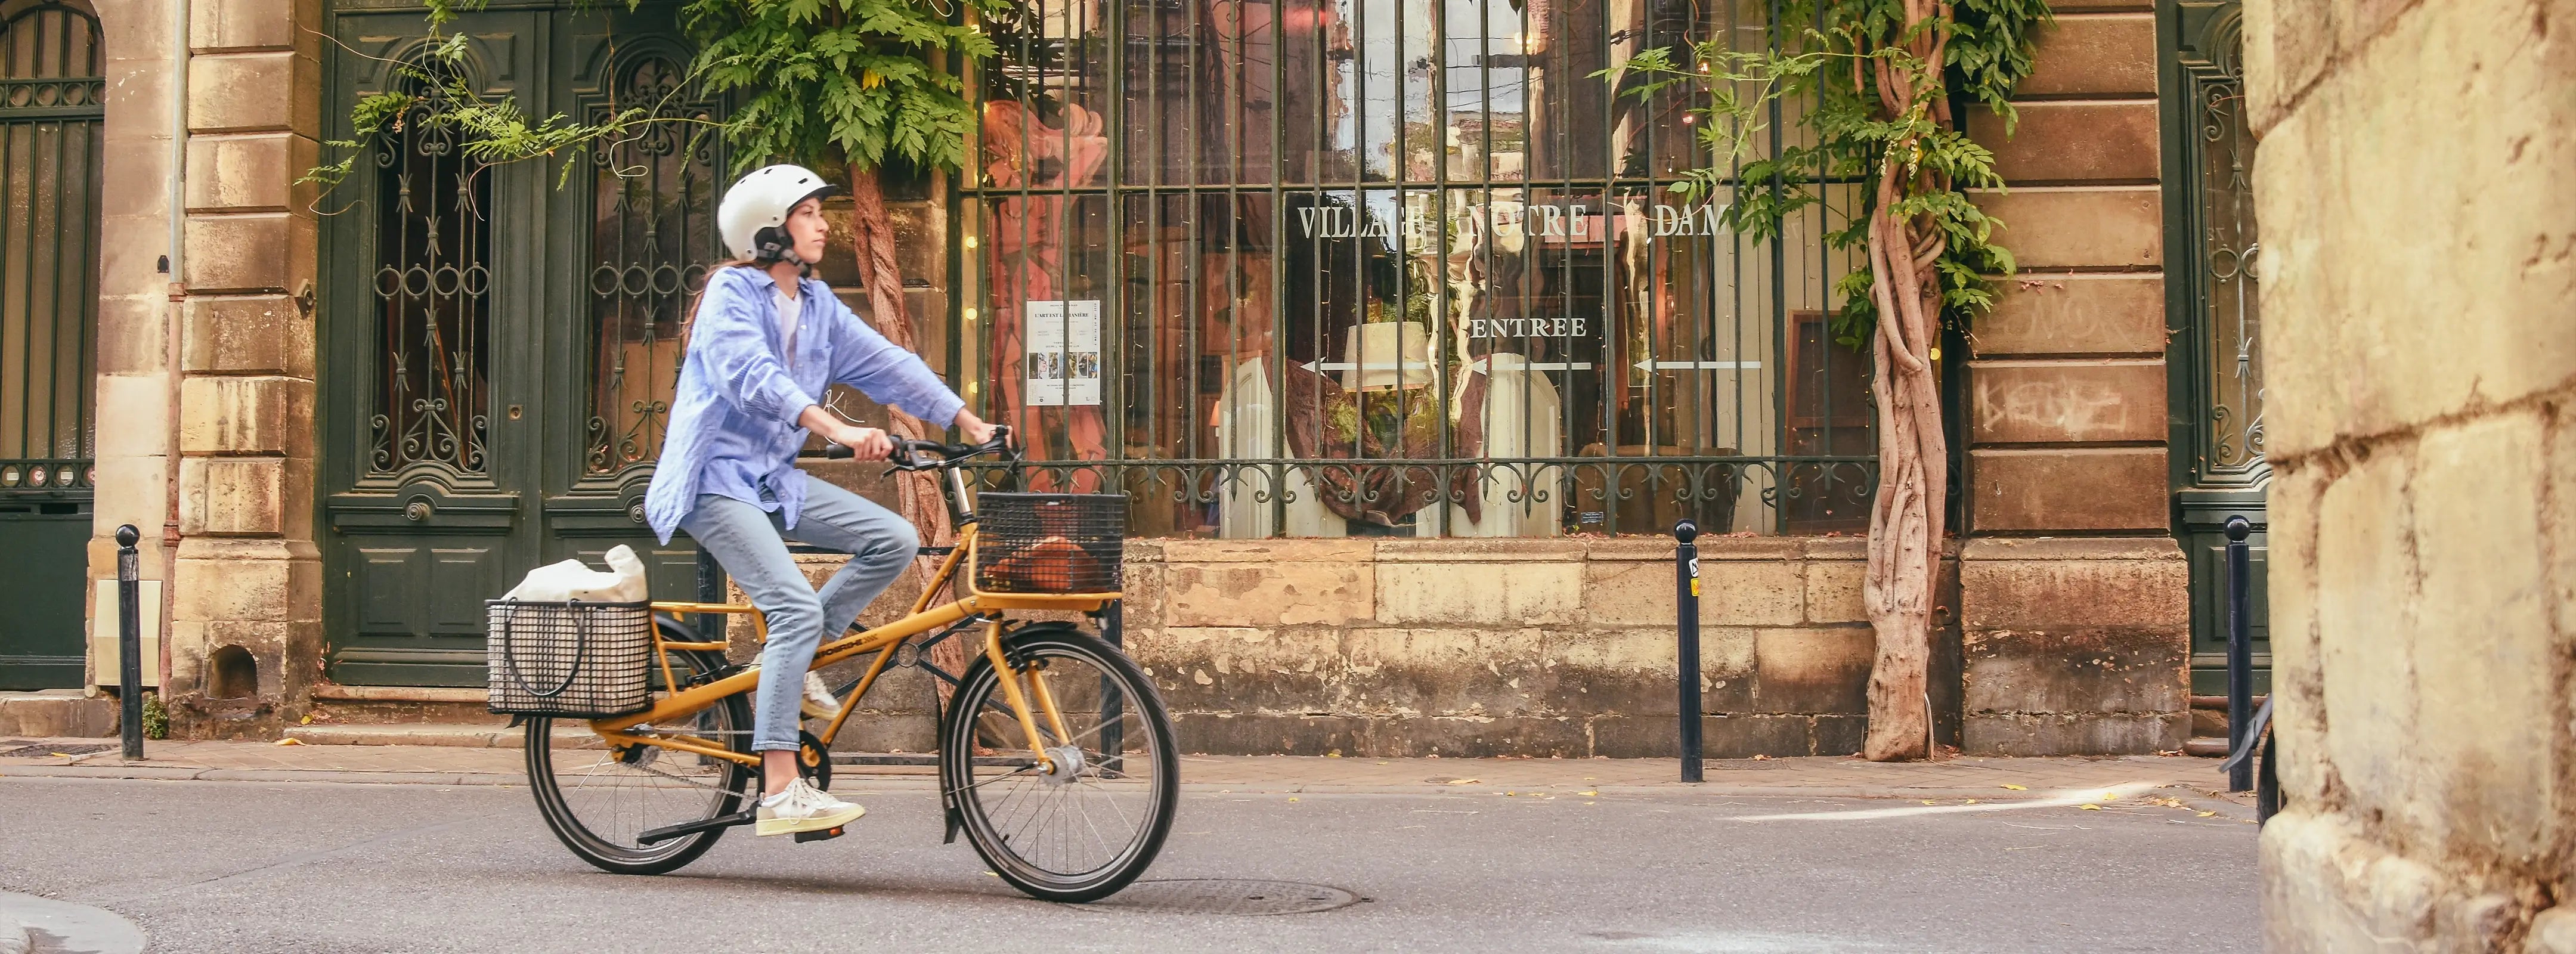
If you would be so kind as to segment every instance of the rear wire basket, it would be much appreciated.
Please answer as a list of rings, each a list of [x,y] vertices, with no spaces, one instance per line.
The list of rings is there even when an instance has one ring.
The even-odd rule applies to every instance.
[[[978,495],[974,569],[976,588],[982,592],[1032,594],[1102,593],[1119,590],[1129,499],[1123,494],[986,493]]]

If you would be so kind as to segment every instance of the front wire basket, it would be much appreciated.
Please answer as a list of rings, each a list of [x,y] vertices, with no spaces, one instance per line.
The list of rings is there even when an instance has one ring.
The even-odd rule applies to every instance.
[[[974,583],[980,592],[1030,594],[1075,594],[1119,591],[1129,500],[1124,494],[986,493],[977,498],[978,527],[975,538]]]

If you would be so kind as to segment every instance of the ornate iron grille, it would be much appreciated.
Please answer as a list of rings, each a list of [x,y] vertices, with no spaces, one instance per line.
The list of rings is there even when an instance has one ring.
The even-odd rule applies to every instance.
[[[421,100],[381,136],[372,157],[378,170],[377,270],[373,287],[382,313],[376,372],[378,387],[370,423],[374,440],[368,461],[369,475],[391,475],[416,465],[433,465],[464,474],[484,474],[489,403],[490,179],[482,165],[464,155],[462,137],[454,125],[433,119],[443,95],[440,83],[420,83]]]
[[[707,264],[721,255],[712,241],[712,204],[720,189],[717,137],[711,125],[657,121],[592,153],[595,212],[590,290],[592,297],[592,414],[588,421],[584,473],[604,477],[653,461],[658,455],[683,354],[680,333],[687,300],[703,286]],[[624,66],[605,101],[591,107],[594,122],[625,108],[643,108],[656,120],[713,120],[712,105],[686,97],[680,63],[662,55],[643,55]]]
[[[47,3],[22,10],[0,22],[0,496],[86,496],[93,484],[93,415],[91,385],[95,369],[96,255],[103,86],[98,22],[76,9]]]
[[[1049,462],[1031,467],[1032,489],[1135,494],[1134,533],[1228,536],[1465,535],[1662,532],[1687,515],[1713,531],[1809,532],[1865,527],[1874,463],[1865,357],[1833,343],[1824,318],[1849,259],[1821,241],[1858,207],[1858,193],[1838,184],[1769,243],[1726,231],[1713,206],[1680,204],[1665,188],[1681,170],[1706,163],[1682,89],[1640,100],[1621,66],[1644,50],[1718,38],[1742,50],[1768,44],[1768,4],[1751,0],[1567,0],[1522,4],[1496,0],[1038,0],[992,28],[1022,66],[976,79],[984,98],[977,169],[960,184],[957,371],[990,419],[1016,424]],[[1776,151],[1795,138],[1796,107],[1774,112],[1755,148]]]
[[[2269,470],[2264,462],[2263,381],[2258,297],[2260,249],[2250,178],[2256,143],[2247,125],[2242,74],[2241,12],[2214,19],[2210,60],[2188,69],[2190,130],[2198,140],[2195,209],[2199,254],[2193,259],[2201,290],[2199,381],[2204,415],[2197,463],[2204,479],[2232,483],[2256,482]]]

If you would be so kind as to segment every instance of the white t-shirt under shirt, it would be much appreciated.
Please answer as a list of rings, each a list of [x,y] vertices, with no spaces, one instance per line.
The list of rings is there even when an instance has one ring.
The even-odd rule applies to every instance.
[[[800,298],[783,287],[775,287],[774,291],[780,323],[784,363],[793,366],[796,353],[801,306]]]

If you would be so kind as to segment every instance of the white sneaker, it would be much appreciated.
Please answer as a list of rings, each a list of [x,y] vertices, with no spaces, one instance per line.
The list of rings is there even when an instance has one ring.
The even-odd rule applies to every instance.
[[[839,702],[818,673],[809,670],[804,677],[802,713],[807,718],[830,720],[836,718],[840,711]]]
[[[857,804],[845,802],[814,788],[801,778],[793,781],[781,793],[761,799],[757,811],[756,835],[766,836],[828,830],[840,827],[863,816],[865,810]]]

